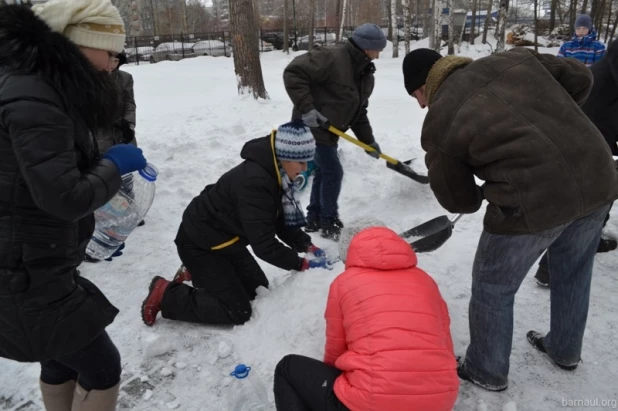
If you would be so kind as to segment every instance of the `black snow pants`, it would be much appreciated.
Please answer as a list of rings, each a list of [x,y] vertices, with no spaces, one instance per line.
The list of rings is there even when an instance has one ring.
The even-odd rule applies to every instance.
[[[260,286],[268,287],[268,281],[262,269],[246,247],[235,247],[231,250],[225,249],[214,251],[202,249],[188,237],[181,226],[175,241],[180,259],[191,275],[193,287],[186,284],[170,283],[163,296],[161,311],[163,318],[198,323],[217,325],[239,325],[248,321],[252,313],[251,302],[256,296],[256,289]]]
[[[277,365],[274,378],[274,390],[276,407],[276,411],[350,411],[336,396],[333,389],[335,380],[343,372],[336,368],[315,359],[298,355],[287,355]]]

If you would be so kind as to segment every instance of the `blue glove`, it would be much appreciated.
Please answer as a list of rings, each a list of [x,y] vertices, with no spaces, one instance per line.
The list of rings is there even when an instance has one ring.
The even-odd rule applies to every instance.
[[[102,157],[103,159],[107,159],[113,162],[117,167],[121,175],[123,175],[145,168],[147,164],[146,160],[141,149],[131,144],[119,144],[110,148]]]
[[[122,243],[122,245],[108,258],[104,260],[107,261],[112,261],[113,259],[114,258],[123,255],[123,253],[122,251],[125,247],[125,243]]]
[[[323,250],[312,244],[311,244],[308,249],[308,252],[312,253],[315,257],[325,257],[326,255],[327,254]]]
[[[302,267],[302,271],[313,268],[322,268],[330,270],[332,270],[332,266],[329,261],[325,258],[317,258],[313,259],[304,259],[303,265]]]

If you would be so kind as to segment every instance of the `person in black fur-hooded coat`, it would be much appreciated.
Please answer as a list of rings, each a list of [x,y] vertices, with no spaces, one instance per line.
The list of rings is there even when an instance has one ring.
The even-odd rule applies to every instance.
[[[125,39],[123,22],[118,11],[109,0],[53,0],[31,8],[13,5],[0,6],[0,356],[20,362],[40,362],[43,402],[47,411],[115,410],[121,369],[119,352],[105,331],[119,312],[95,285],[79,275],[76,269],[84,257],[85,249],[94,229],[93,212],[111,199],[121,186],[121,175],[145,167],[147,162],[139,149],[132,145],[117,146],[100,158],[93,130],[104,132],[111,127],[117,108],[114,84],[109,77],[109,60],[116,53],[122,51]]]

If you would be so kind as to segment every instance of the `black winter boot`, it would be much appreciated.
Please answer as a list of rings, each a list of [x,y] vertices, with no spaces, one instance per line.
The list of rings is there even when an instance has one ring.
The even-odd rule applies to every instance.
[[[308,217],[307,221],[307,225],[303,228],[306,233],[318,232],[320,229],[320,224],[319,219],[309,219]]]
[[[323,238],[330,239],[334,241],[338,242],[340,237],[341,231],[343,228],[343,223],[336,217],[332,222],[326,223],[321,224],[321,235]]]
[[[618,244],[616,240],[611,239],[607,239],[601,238],[600,242],[597,249],[597,253],[600,253],[607,252],[615,250],[618,246]]]
[[[546,350],[543,343],[543,336],[538,332],[531,330],[526,335],[529,342],[534,348],[543,353],[547,354]],[[577,368],[578,364],[572,365],[566,366],[568,365],[563,365],[555,361],[553,362],[562,369],[568,371],[572,371]]]
[[[547,265],[543,265],[539,264],[539,266],[535,276],[536,281],[538,285],[545,287],[549,287],[550,283],[550,277]]]

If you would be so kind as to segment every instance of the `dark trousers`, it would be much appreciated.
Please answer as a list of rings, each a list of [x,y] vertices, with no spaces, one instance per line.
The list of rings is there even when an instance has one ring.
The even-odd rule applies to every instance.
[[[255,299],[257,286],[268,287],[268,281],[262,269],[246,247],[234,246],[217,251],[205,250],[194,243],[186,234],[181,227],[176,239],[177,248],[180,259],[191,275],[194,288],[186,284],[171,283],[167,288],[162,301],[161,312],[164,318],[189,322],[218,325],[240,325],[249,320],[252,314],[251,301]]]
[[[316,167],[312,187],[309,206],[307,208],[307,219],[317,221],[324,225],[328,225],[332,224],[334,220],[338,218],[338,200],[341,189],[343,177],[343,169],[337,151],[338,145],[332,146],[316,143],[316,149],[314,160]]]
[[[61,356],[57,359],[41,362],[41,373],[40,378],[44,383],[52,385],[60,385],[72,380],[77,382],[86,390],[105,390],[113,387],[120,382],[121,368],[120,354],[107,333],[103,331],[96,339],[87,346],[79,351]]]
[[[276,411],[349,411],[347,407],[337,398],[333,390],[334,382],[342,372],[336,368],[315,359],[298,355],[287,355],[277,365],[274,378],[274,390],[276,407]]]

